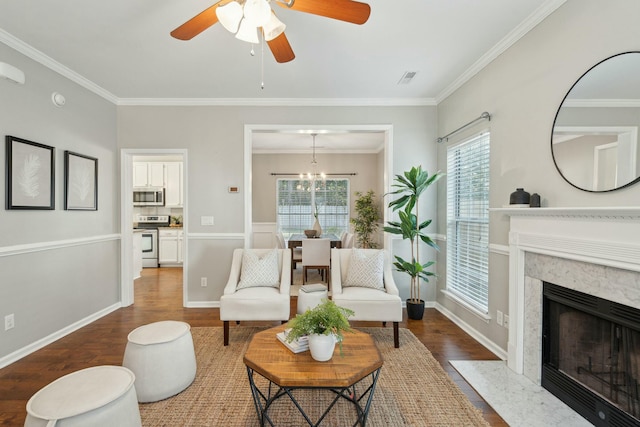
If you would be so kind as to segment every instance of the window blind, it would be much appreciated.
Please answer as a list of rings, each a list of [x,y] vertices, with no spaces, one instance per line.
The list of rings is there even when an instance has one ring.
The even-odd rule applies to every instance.
[[[489,223],[490,133],[485,133],[447,149],[447,290],[451,292],[483,313],[488,313],[488,269],[489,247],[488,239]]]

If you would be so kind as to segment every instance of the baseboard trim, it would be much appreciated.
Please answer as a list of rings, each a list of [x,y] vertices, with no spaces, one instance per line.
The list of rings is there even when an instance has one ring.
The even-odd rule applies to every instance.
[[[220,306],[220,302],[218,301],[190,301],[184,306],[187,308],[219,308]]]
[[[452,312],[442,305],[436,302],[435,305],[435,309],[437,310],[462,329],[472,337],[502,360],[507,360],[507,351],[503,349],[490,340],[467,323],[461,319]]]
[[[38,350],[58,340],[71,333],[76,331],[89,324],[122,307],[120,303],[116,303],[78,321],[64,328],[38,340],[1,358],[0,359],[0,369],[5,367]]]

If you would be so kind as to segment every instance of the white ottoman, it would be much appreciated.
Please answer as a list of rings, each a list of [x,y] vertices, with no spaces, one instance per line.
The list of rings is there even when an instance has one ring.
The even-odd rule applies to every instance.
[[[323,299],[328,299],[328,290],[326,285],[317,283],[317,284],[302,285],[298,294],[297,305],[297,313],[300,314],[304,313],[308,309],[312,309],[321,303]]]
[[[170,397],[184,390],[193,382],[196,372],[196,362],[193,343],[189,324],[177,321],[161,321],[138,327],[129,334],[122,365],[133,371],[136,377],[135,383],[138,402],[153,402]]]
[[[71,373],[60,378],[49,384],[40,390],[30,398],[26,405],[27,415],[24,427],[52,426],[60,427],[109,426],[137,427],[142,426],[134,384],[135,376],[128,368],[117,366],[96,366]]]

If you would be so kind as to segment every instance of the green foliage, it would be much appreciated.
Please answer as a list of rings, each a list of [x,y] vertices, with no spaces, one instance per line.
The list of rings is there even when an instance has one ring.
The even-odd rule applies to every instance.
[[[322,303],[312,309],[308,310],[304,314],[299,314],[288,322],[288,327],[291,329],[287,335],[287,341],[291,342],[303,336],[313,334],[322,334],[327,335],[334,334],[341,343],[343,336],[342,332],[350,332],[351,330],[348,317],[355,314],[352,310],[342,307],[336,305],[332,300],[324,299]]]
[[[362,248],[376,248],[377,244],[372,239],[372,235],[376,232],[378,228],[379,212],[375,198],[375,193],[372,189],[365,193],[356,191],[355,209],[357,216],[350,219],[350,221],[354,226],[354,231]]]
[[[411,244],[411,261],[407,261],[396,255],[395,270],[408,274],[411,278],[411,292],[410,301],[416,303],[420,302],[420,279],[427,281],[429,277],[436,276],[431,272],[425,270],[434,264],[434,262],[420,263],[419,248],[420,241],[439,251],[437,244],[423,231],[432,223],[430,219],[419,223],[419,197],[430,185],[438,181],[444,174],[439,172],[430,176],[427,171],[423,171],[421,166],[413,167],[402,175],[396,175],[394,180],[396,184],[391,185],[397,189],[387,194],[400,196],[396,199],[390,202],[388,206],[398,213],[400,221],[388,221],[388,226],[384,227],[385,232],[402,236],[403,240],[409,240]]]

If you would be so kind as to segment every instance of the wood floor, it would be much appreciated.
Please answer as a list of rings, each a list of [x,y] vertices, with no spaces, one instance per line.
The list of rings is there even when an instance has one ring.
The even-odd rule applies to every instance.
[[[193,327],[222,326],[219,316],[219,310],[210,308],[196,309],[182,307],[182,270],[178,268],[143,269],[143,277],[135,281],[135,305],[118,310],[24,358],[13,364],[0,370],[0,426],[23,426],[26,414],[25,407],[29,398],[42,387],[64,375],[87,367],[106,364],[121,365],[128,333],[138,326],[155,321],[172,319],[186,321]],[[478,343],[449,320],[434,309],[427,309],[423,321],[406,320],[400,325],[410,329],[431,352],[475,406],[482,410],[485,418],[492,426],[508,426],[504,421],[462,378],[449,364],[448,360],[495,360],[496,356]],[[379,323],[358,322],[359,326],[379,326]],[[297,305],[292,301],[292,315]]]

